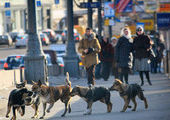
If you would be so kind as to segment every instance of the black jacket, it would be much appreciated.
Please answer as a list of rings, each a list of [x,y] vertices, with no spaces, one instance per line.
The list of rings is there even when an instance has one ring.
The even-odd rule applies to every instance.
[[[149,54],[148,51],[151,47],[151,41],[149,37],[147,35],[143,34],[141,35],[136,35],[138,36],[134,38],[134,40],[133,45],[135,58],[141,59],[144,58],[148,58]]]

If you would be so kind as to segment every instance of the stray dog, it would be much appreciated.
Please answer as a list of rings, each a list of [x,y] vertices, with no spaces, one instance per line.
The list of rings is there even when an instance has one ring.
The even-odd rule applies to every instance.
[[[125,103],[123,108],[121,112],[125,112],[128,106],[130,108],[132,107],[130,106],[129,105],[131,99],[134,104],[134,109],[133,107],[132,111],[136,111],[137,104],[136,101],[136,96],[138,95],[139,98],[144,101],[145,107],[147,110],[148,106],[147,101],[143,93],[143,91],[141,87],[137,84],[130,84],[130,85],[122,83],[120,80],[116,79],[115,80],[115,81],[111,87],[112,88],[109,88],[110,91],[114,90],[118,91],[120,95],[124,100]]]
[[[23,88],[21,89],[15,89],[11,91],[9,97],[8,101],[7,110],[6,116],[8,119],[9,115],[9,114],[11,110],[11,106],[13,109],[13,118],[12,116],[11,120],[16,120],[16,109],[18,110],[22,117],[25,113],[25,105],[30,105],[32,104],[32,100],[31,97],[33,94],[33,92],[26,89],[27,88]]]
[[[101,102],[106,104],[107,106],[107,112],[111,112],[112,108],[112,104],[110,100],[110,91],[103,87],[93,87],[91,88],[79,86],[75,86],[72,91],[71,94],[72,97],[76,95],[77,95],[82,98],[87,102],[87,112],[83,115],[90,115],[92,111],[92,104],[97,101],[99,100]]]
[[[30,97],[26,99],[25,99],[24,103],[25,102],[24,104],[27,106],[31,105],[31,106],[35,111],[35,113],[33,117],[31,118],[37,118],[38,116],[38,107],[40,103],[39,98],[36,94],[37,93],[32,93],[34,94]],[[25,87],[27,83],[27,81],[25,80],[19,84],[16,84],[16,88],[19,90],[25,88],[26,90],[26,87]],[[10,108],[8,104],[6,117],[9,117],[9,115],[11,107]],[[21,112],[22,112],[23,109],[18,107],[18,111]],[[28,104],[28,103],[30,100],[31,102]]]
[[[66,76],[66,85],[57,86],[53,87],[55,86],[47,86],[42,84],[40,80],[37,82],[35,82],[31,81],[33,82],[32,91],[37,93],[39,95],[41,102],[42,100],[43,106],[43,113],[42,117],[39,118],[42,119],[43,119],[45,115],[46,105],[48,103],[50,104],[48,109],[47,110],[48,114],[49,113],[51,108],[53,107],[54,103],[60,99],[64,104],[65,102],[65,110],[63,114],[62,113],[62,117],[65,116],[66,113],[69,108],[69,114],[71,111],[70,102],[71,98],[70,94],[72,90],[71,86],[71,82],[69,80],[69,74],[67,71]]]

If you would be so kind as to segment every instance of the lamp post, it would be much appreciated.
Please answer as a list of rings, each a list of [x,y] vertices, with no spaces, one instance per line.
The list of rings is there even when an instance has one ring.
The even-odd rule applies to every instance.
[[[67,0],[67,26],[68,30],[67,37],[66,55],[64,58],[64,65],[65,63],[64,70],[65,72],[69,72],[70,77],[74,77],[78,78],[79,76],[79,69],[78,58],[77,54],[75,50],[75,43],[73,35],[74,35],[73,30],[73,23],[74,25],[73,18],[73,0]]]
[[[98,0],[99,3],[100,1],[100,7],[98,9],[98,38],[101,43],[101,39],[102,25],[102,17],[101,12],[102,8],[101,3],[102,5],[101,0]]]
[[[28,10],[28,37],[27,52],[25,58],[24,56],[25,66],[25,79],[26,79],[28,83],[32,83],[32,79],[34,81],[42,80],[40,81],[45,84],[47,83],[47,69],[46,60],[42,49],[42,45],[40,40],[37,34],[36,14],[36,0],[27,0]]]
[[[89,7],[88,10],[88,27],[92,29],[93,29],[93,25],[92,16],[93,13],[92,8]],[[89,3],[92,3],[92,0],[88,0]]]

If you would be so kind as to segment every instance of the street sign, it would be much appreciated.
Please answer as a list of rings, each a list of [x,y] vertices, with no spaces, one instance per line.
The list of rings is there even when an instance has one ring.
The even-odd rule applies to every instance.
[[[41,5],[41,1],[36,1],[37,5],[37,7],[40,7]]]
[[[112,2],[105,2],[104,5],[104,16],[107,17],[114,17],[115,15],[114,7],[114,3]]]
[[[5,2],[5,8],[10,8],[10,2]]]
[[[10,10],[6,10],[5,12],[5,16],[11,16],[11,11]]]
[[[169,29],[170,27],[170,13],[157,13],[157,23],[158,29]]]
[[[59,0],[54,0],[55,4],[59,4]]]
[[[83,8],[99,8],[101,6],[100,2],[82,2],[81,4],[80,2],[80,7]]]
[[[105,19],[104,21],[104,25],[107,26],[114,26],[115,25],[115,21],[112,19]]]

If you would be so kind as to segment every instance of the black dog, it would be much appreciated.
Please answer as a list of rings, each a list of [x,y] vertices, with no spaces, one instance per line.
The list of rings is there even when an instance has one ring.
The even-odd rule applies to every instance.
[[[25,113],[25,105],[30,105],[32,104],[32,100],[31,96],[33,95],[33,92],[28,90],[29,89],[23,88],[21,89],[15,89],[11,91],[9,96],[7,108],[7,112],[6,116],[8,119],[9,115],[9,114],[11,110],[11,106],[13,110],[13,118],[12,116],[11,120],[16,120],[16,109],[18,110],[22,117]]]
[[[107,89],[103,87],[93,87],[91,88],[79,86],[75,86],[72,91],[71,94],[71,96],[73,96],[77,95],[84,99],[87,103],[87,109],[88,109],[87,113],[84,114],[87,115],[91,114],[92,110],[92,104],[95,102],[99,100],[101,102],[106,104],[107,106],[107,112],[111,112],[112,108],[112,104],[110,100],[110,91]]]

